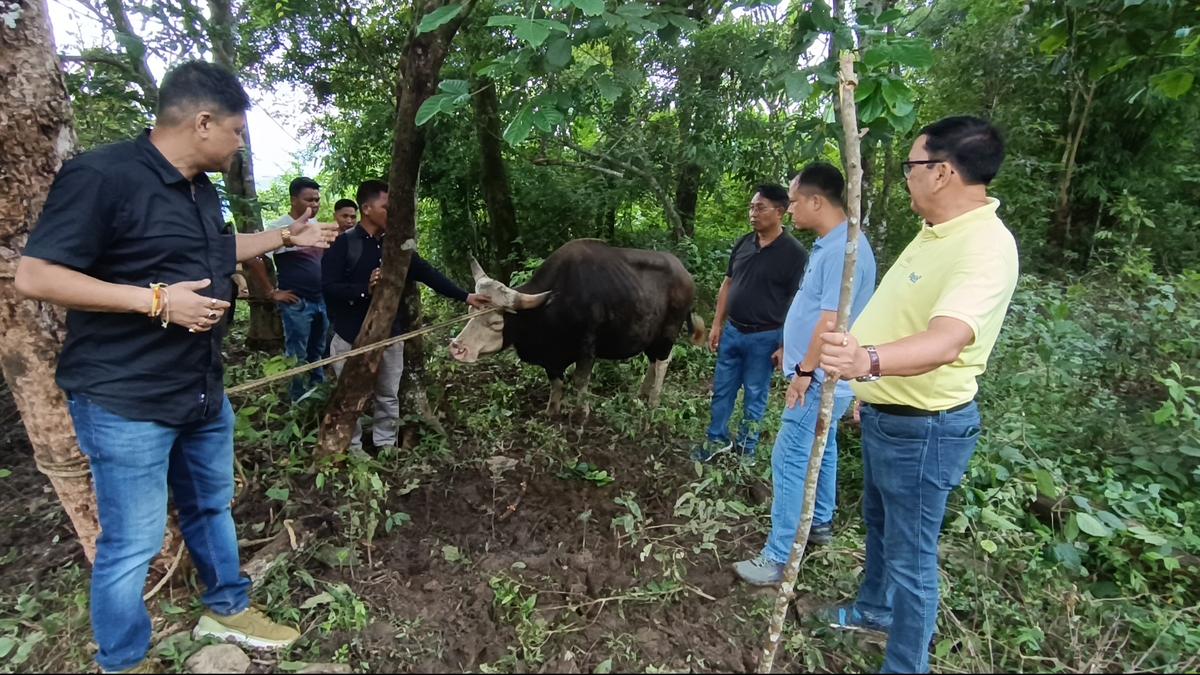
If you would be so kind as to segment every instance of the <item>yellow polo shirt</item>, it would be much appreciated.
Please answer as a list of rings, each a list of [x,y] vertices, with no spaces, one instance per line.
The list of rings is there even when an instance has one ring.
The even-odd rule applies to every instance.
[[[1018,255],[1015,240],[996,214],[1000,201],[989,198],[989,203],[936,226],[926,224],[889,270],[850,331],[862,345],[885,344],[924,331],[933,317],[946,316],[963,321],[974,331],[974,341],[963,350],[956,361],[916,377],[885,376],[873,383],[851,382],[855,395],[865,403],[905,405],[932,411],[947,409],[972,400],[977,392],[976,378],[985,371],[988,358],[996,341],[1018,278]]]

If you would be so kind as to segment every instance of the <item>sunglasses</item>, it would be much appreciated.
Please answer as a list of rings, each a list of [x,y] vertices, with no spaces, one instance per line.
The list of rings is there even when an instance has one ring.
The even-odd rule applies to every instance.
[[[903,174],[906,178],[910,175],[914,166],[919,165],[932,165],[946,162],[946,160],[906,160],[901,163]]]

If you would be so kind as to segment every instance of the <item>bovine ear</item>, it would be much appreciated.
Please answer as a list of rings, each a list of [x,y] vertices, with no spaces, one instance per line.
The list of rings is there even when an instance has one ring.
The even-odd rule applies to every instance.
[[[515,293],[516,297],[514,308],[520,310],[526,310],[538,307],[545,303],[552,294],[551,290],[536,294],[529,294],[518,292]]]
[[[478,282],[482,279],[487,278],[487,275],[482,268],[474,256],[470,256],[470,265],[474,281]]]

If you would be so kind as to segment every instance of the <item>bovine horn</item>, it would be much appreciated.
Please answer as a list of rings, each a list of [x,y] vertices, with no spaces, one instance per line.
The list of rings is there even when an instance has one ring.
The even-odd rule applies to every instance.
[[[482,268],[474,256],[470,256],[470,265],[474,281],[478,282],[480,280],[487,277],[487,275]]]
[[[518,310],[526,310],[535,308],[540,306],[546,302],[552,293],[551,290],[536,294],[528,294],[519,292],[515,292],[516,300],[513,307]]]

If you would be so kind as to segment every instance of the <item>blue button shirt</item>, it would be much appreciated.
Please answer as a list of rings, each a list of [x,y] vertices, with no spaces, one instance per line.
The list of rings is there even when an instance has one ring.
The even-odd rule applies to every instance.
[[[789,379],[795,376],[795,366],[802,361],[809,348],[809,344],[822,311],[837,312],[840,296],[848,225],[844,222],[815,242],[798,291],[793,298],[784,326],[784,372]],[[876,281],[876,260],[865,236],[860,230],[850,317],[851,324],[858,317],[875,289]],[[837,386],[837,396],[853,396],[848,381],[840,381]],[[824,373],[818,367],[814,376],[816,380],[823,381]]]

